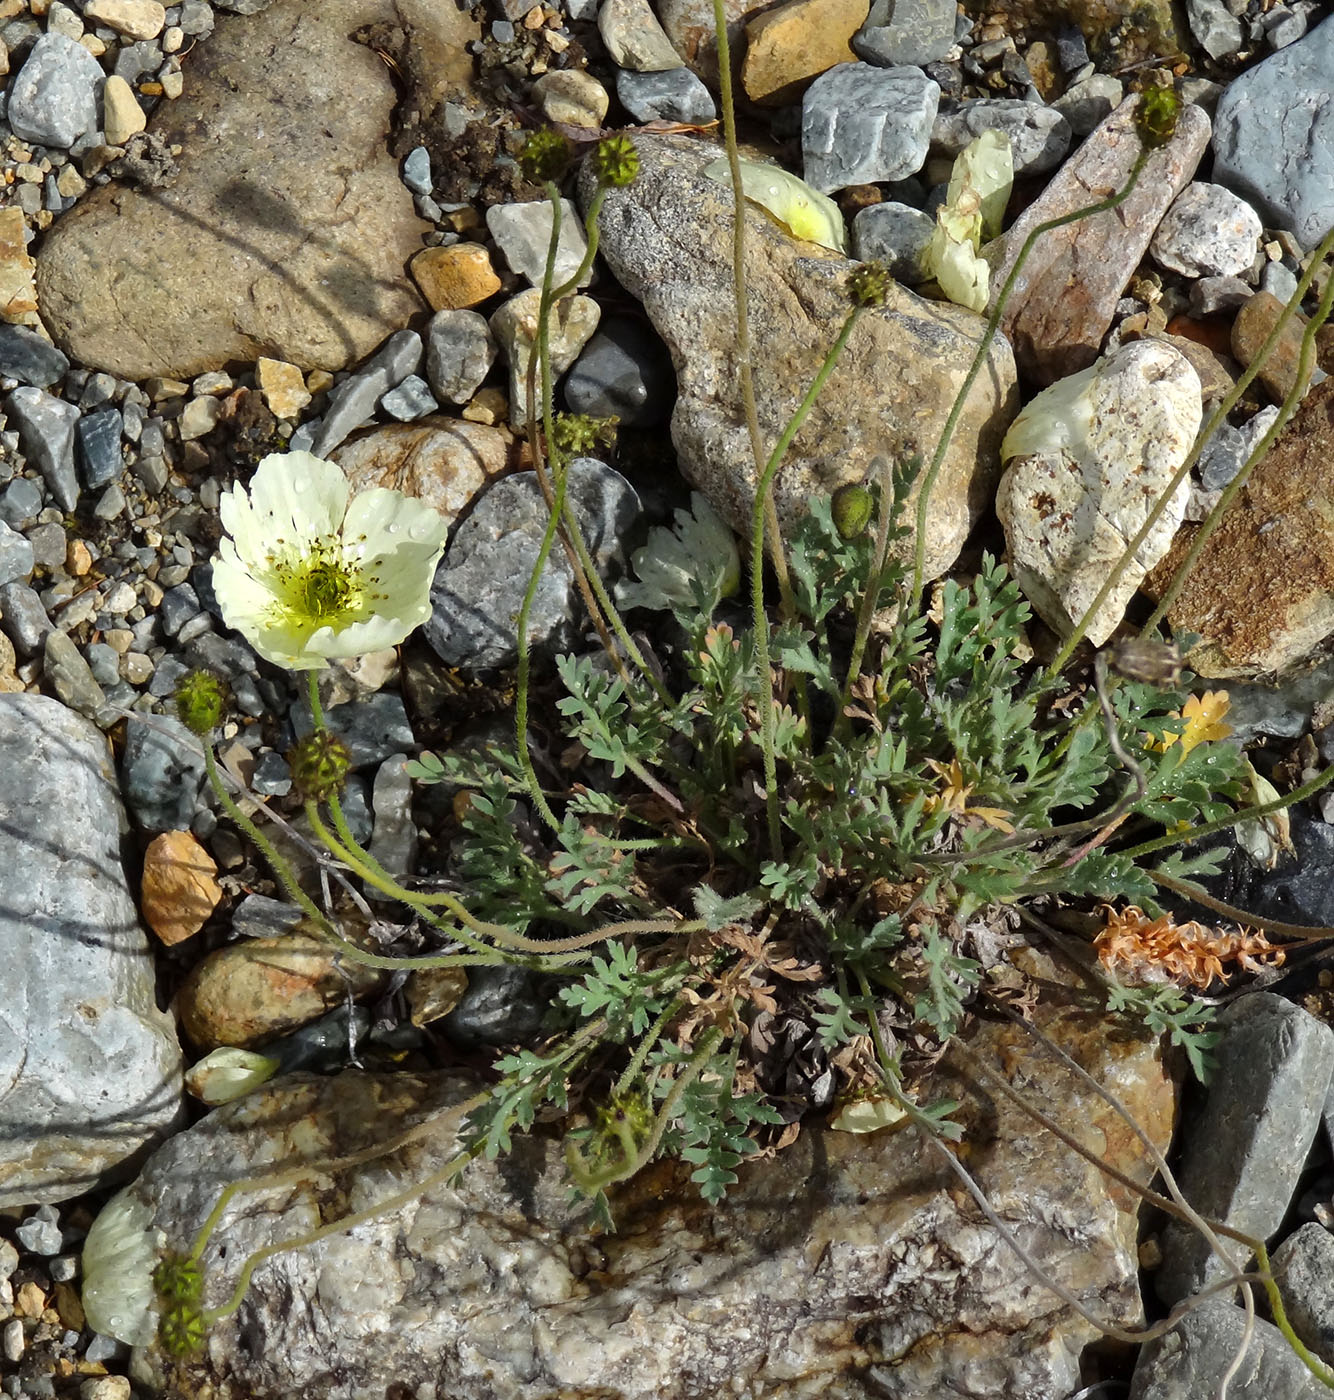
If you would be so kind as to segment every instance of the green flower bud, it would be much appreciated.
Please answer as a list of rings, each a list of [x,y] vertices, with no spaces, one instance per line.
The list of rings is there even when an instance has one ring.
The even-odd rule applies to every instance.
[[[309,801],[321,802],[341,792],[351,765],[351,755],[347,745],[327,730],[318,730],[297,742],[288,752],[287,757],[294,786],[302,798]]]
[[[888,294],[892,280],[887,268],[880,262],[871,261],[862,263],[849,273],[846,285],[849,296],[855,305],[861,307],[879,306],[883,304]]]
[[[874,499],[870,490],[861,484],[845,484],[834,492],[831,502],[831,514],[836,529],[843,539],[851,539],[863,533],[869,525],[874,511]]]
[[[554,418],[550,448],[557,457],[564,458],[587,455],[600,446],[609,447],[615,442],[618,419],[614,416],[601,418],[583,414],[557,413]]]
[[[1134,115],[1136,129],[1144,146],[1150,150],[1159,149],[1174,136],[1181,107],[1180,97],[1171,86],[1155,86],[1145,89],[1140,95],[1140,100]]]
[[[204,737],[219,723],[225,702],[225,691],[222,681],[210,671],[197,669],[190,672],[180,681],[175,694],[175,702],[178,715],[187,728],[197,736]]]
[[[189,1356],[202,1348],[205,1338],[205,1328],[201,1310],[196,1303],[178,1302],[164,1312],[159,1323],[158,1334],[159,1341],[165,1351],[172,1356],[181,1357]]]
[[[599,142],[589,157],[593,171],[600,185],[612,187],[624,187],[632,183],[639,174],[640,163],[639,154],[632,140],[628,136],[619,135],[605,138]]]
[[[162,1261],[153,1272],[153,1280],[156,1291],[164,1300],[178,1302],[198,1302],[202,1296],[203,1278],[202,1271],[197,1263],[181,1255],[170,1255]]]
[[[572,146],[566,137],[551,128],[541,128],[528,136],[518,155],[518,163],[525,176],[535,182],[559,181],[569,166],[572,155]]]

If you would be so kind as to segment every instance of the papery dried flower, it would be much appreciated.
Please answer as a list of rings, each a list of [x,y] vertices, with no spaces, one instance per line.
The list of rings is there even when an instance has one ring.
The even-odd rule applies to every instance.
[[[1133,904],[1118,912],[1106,904],[1102,909],[1107,925],[1093,939],[1102,967],[1142,982],[1174,980],[1206,989],[1215,979],[1225,983],[1236,968],[1257,972],[1266,962],[1278,966],[1284,961],[1284,950],[1270,945],[1263,931],[1240,929],[1233,932],[1217,931],[1194,921],[1176,925],[1166,914],[1153,920]]]

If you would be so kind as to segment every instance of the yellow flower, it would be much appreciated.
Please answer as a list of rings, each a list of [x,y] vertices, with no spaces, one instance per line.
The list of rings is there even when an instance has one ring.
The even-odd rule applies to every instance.
[[[1233,731],[1223,720],[1231,704],[1227,691],[1206,691],[1203,695],[1189,697],[1182,709],[1173,716],[1185,720],[1181,733],[1164,735],[1161,741],[1154,742],[1151,747],[1163,751],[1180,741],[1183,756],[1202,743],[1227,738]]]
[[[225,624],[243,633],[258,653],[273,663],[296,670],[316,669],[332,658],[355,657],[395,645],[430,616],[429,591],[449,527],[439,514],[415,499],[388,488],[374,488],[352,497],[341,468],[306,452],[265,456],[246,489],[238,485],[221,496],[219,511],[226,534],[214,563],[213,586]]]
[[[948,766],[927,758],[926,763],[943,781],[940,793],[925,797],[926,811],[942,809],[958,817],[974,817],[996,830],[1011,834],[1015,828],[1008,819],[1011,815],[1007,810],[994,807],[969,806],[968,800],[975,785],[966,783],[961,763],[956,756]]]

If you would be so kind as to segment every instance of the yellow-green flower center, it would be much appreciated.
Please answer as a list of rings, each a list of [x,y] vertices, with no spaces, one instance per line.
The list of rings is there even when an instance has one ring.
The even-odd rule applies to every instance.
[[[359,579],[343,560],[327,549],[317,548],[310,556],[280,568],[280,575],[290,608],[312,623],[323,624],[343,615],[356,606],[360,594]]]

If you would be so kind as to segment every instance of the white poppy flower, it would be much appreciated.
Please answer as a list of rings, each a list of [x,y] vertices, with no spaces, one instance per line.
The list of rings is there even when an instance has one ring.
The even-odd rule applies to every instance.
[[[846,232],[842,212],[834,202],[779,165],[741,159],[739,165],[743,196],[767,210],[796,237],[841,252],[846,252]],[[724,157],[711,162],[703,172],[706,177],[721,183],[730,184],[731,174],[728,160]]]
[[[210,1105],[219,1105],[243,1096],[264,1083],[274,1075],[280,1062],[276,1059],[238,1048],[219,1047],[193,1065],[185,1074],[185,1087],[193,1096]]]
[[[82,1303],[88,1323],[97,1332],[135,1346],[147,1346],[155,1338],[158,1320],[153,1275],[165,1237],[151,1225],[152,1210],[126,1188],[113,1197],[103,1208],[88,1231],[82,1255]]]
[[[1009,137],[989,130],[971,142],[955,160],[945,202],[937,209],[937,222],[927,256],[927,266],[946,296],[953,302],[979,312],[984,311],[989,299],[990,267],[978,254],[983,240],[998,235],[1014,179]]]
[[[246,489],[238,485],[222,495],[218,509],[226,533],[214,562],[213,586],[225,623],[243,633],[262,657],[293,670],[317,669],[329,659],[361,656],[397,644],[430,616],[429,591],[449,528],[441,515],[420,502],[390,488],[373,488],[353,497],[340,467],[302,451],[264,457]]]
[[[697,608],[691,580],[701,585],[709,613],[720,599],[736,592],[740,582],[740,560],[731,528],[698,491],[691,495],[691,510],[676,509],[674,527],[656,526],[649,532],[647,543],[633,554],[632,564],[640,582],[623,581],[616,592],[621,606],[693,611]]]

